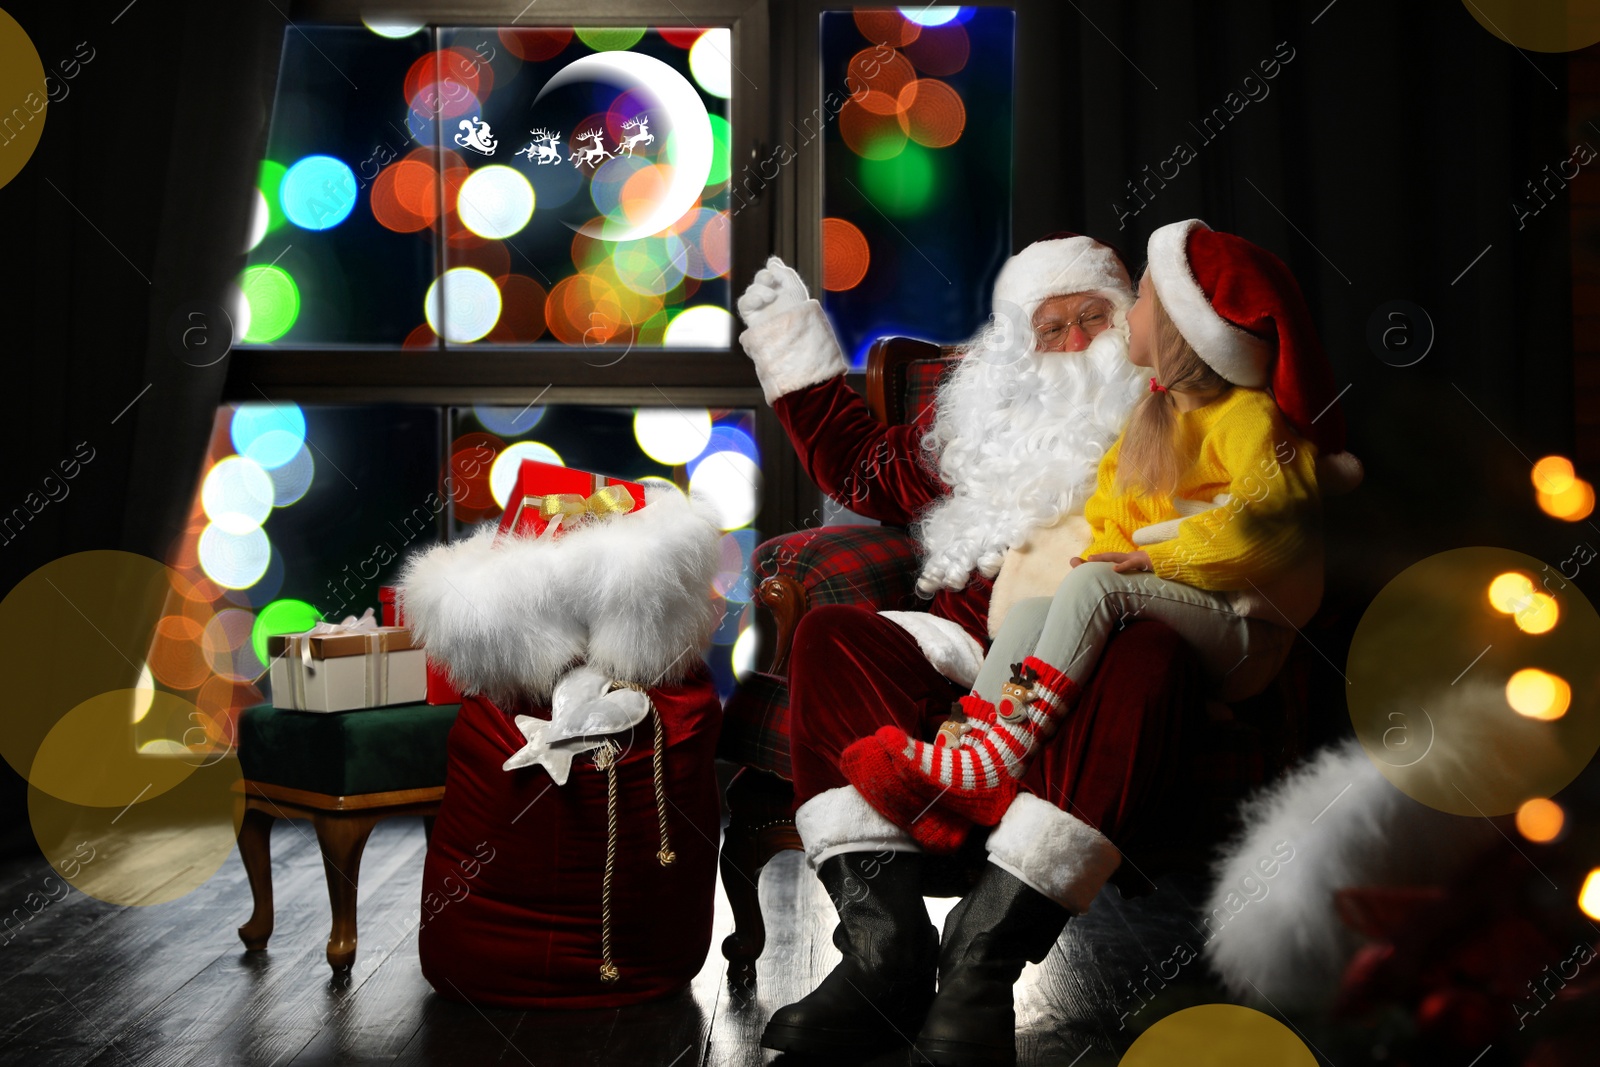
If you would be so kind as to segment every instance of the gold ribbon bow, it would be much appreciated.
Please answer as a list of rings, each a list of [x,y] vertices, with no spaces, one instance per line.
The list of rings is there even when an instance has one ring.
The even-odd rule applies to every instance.
[[[602,488],[587,497],[575,493],[563,494],[548,494],[541,498],[540,514],[543,519],[548,520],[558,515],[569,517],[581,517],[587,515],[606,515],[628,513],[636,507],[633,497],[624,486],[610,485]]]

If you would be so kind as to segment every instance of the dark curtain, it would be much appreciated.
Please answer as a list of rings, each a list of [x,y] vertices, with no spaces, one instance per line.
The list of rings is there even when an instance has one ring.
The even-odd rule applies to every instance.
[[[1576,535],[1537,512],[1529,479],[1530,462],[1551,451],[1571,452],[1573,429],[1568,199],[1556,189],[1543,211],[1521,219],[1512,202],[1537,207],[1523,186],[1570,157],[1578,141],[1600,145],[1596,130],[1568,130],[1566,57],[1519,51],[1482,28],[1459,1],[1401,5],[1384,0],[1129,3],[1085,0],[1027,8],[1039,32],[1021,35],[1021,88],[1051,106],[1019,117],[1018,140],[1034,146],[1018,166],[1015,236],[1018,246],[1056,228],[1079,229],[1118,243],[1138,269],[1152,228],[1194,216],[1273,249],[1291,266],[1307,295],[1342,388],[1352,450],[1367,463],[1367,484],[1354,495],[1330,502],[1330,593],[1359,608],[1399,570],[1432,553],[1469,544],[1500,544],[1548,559],[1566,556]],[[1417,364],[1400,368],[1376,355],[1368,340],[1369,322],[1381,306],[1397,299],[1422,307],[1435,330],[1431,351]],[[1170,163],[1183,143],[1195,156],[1180,167]]]
[[[120,549],[164,560],[195,489],[227,366],[191,332],[187,351],[179,344],[183,329],[202,323],[220,339],[217,319],[188,319],[187,312],[219,303],[224,285],[242,268],[251,189],[263,149],[285,19],[273,5],[186,2],[6,6],[29,34],[54,85],[40,145],[21,173],[0,191],[4,234],[3,277],[7,398],[4,512],[28,508],[0,539],[0,588],[7,591],[34,569],[57,557],[93,549]],[[5,768],[5,847],[28,841],[22,779]],[[70,481],[62,481],[60,464],[93,453]],[[119,647],[136,644],[132,632],[106,634]],[[62,79],[61,62],[74,60],[75,77]],[[28,709],[4,708],[0,715],[28,715]],[[153,622],[128,615],[128,628]]]

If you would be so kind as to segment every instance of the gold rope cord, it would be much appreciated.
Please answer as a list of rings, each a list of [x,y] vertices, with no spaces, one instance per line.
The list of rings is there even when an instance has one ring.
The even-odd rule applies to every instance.
[[[608,741],[596,752],[595,767],[604,771],[607,777],[607,844],[602,889],[602,961],[600,969],[601,980],[605,982],[617,981],[619,972],[612,958],[610,936],[610,902],[616,850],[617,806],[616,762],[619,751],[614,742]]]
[[[602,888],[602,961],[600,969],[602,981],[610,982],[619,979],[619,971],[612,958],[610,936],[610,903],[617,845],[617,795],[616,766],[622,752],[615,742],[608,740],[596,751],[594,766],[607,774],[607,845]],[[670,845],[665,803],[664,778],[664,729],[660,714],[643,686],[634,683],[612,682],[612,688],[630,688],[645,694],[652,719],[654,740],[652,759],[652,770],[659,834],[658,862],[664,867],[675,863],[676,856]]]
[[[658,817],[660,846],[657,856],[658,860],[663,867],[671,865],[677,859],[670,845],[665,807],[663,762],[664,754],[663,724],[652,700],[650,706],[654,731],[654,751],[652,756],[654,785]]]

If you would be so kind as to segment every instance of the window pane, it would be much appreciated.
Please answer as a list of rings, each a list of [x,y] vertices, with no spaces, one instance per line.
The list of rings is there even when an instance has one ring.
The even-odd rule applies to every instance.
[[[724,526],[721,563],[714,589],[727,609],[707,659],[724,699],[732,692],[735,664],[742,670],[753,668],[756,654],[751,556],[760,536],[755,528],[760,500],[761,475],[753,411],[683,407],[609,408],[584,406],[496,407],[450,408],[450,470],[447,491],[452,504],[451,538],[466,536],[475,524],[497,521],[506,503],[521,458],[530,458],[636,481],[665,481],[692,490],[716,503]]]
[[[730,34],[725,30],[451,28],[377,31],[351,27],[309,27],[288,32],[261,186],[260,234],[241,280],[245,343],[437,346],[441,337],[450,344],[725,348],[731,345],[729,173]]]
[[[392,40],[361,27],[287,28],[265,159],[261,165],[246,268],[239,280],[242,297],[234,335],[245,343],[286,345],[400,345],[422,320],[423,299],[435,272],[435,247],[428,219],[436,215],[433,150],[420,147],[435,127],[419,88],[415,111],[404,90],[419,80],[412,72],[431,48],[427,31]]]
[[[824,301],[844,349],[859,367],[871,342],[882,335],[906,334],[948,344],[971,337],[987,316],[991,284],[1010,251],[1014,45],[1015,13],[1001,8],[909,7],[825,12],[821,17],[822,114],[832,118],[825,126],[822,236]]]
[[[371,607],[381,617],[378,587],[392,583],[407,553],[437,540],[446,500],[441,495],[442,443],[441,411],[433,407],[380,405],[353,407],[262,403],[224,406],[218,410],[200,484],[194,494],[187,527],[168,560],[175,582],[148,661],[153,687],[182,695],[197,707],[207,739],[231,746],[238,711],[263,699],[267,659],[264,649],[268,634],[305,630],[321,617],[338,620]],[[194,721],[159,722],[146,719],[135,728],[139,745],[182,743]],[[200,733],[192,732],[187,743],[199,743]]]

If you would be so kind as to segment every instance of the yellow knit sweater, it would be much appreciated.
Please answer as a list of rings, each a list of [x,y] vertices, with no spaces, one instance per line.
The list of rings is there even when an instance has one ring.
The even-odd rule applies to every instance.
[[[1224,396],[1200,408],[1177,413],[1179,448],[1194,460],[1181,477],[1175,497],[1208,504],[1225,492],[1231,500],[1180,520],[1176,536],[1143,546],[1157,575],[1207,590],[1236,592],[1235,605],[1242,614],[1263,614],[1300,626],[1314,611],[1322,592],[1321,509],[1314,468],[1316,446],[1294,434],[1268,392],[1235,386]],[[1096,491],[1085,504],[1084,515],[1095,535],[1085,553],[1136,551],[1133,535],[1140,528],[1180,518],[1183,514],[1170,499],[1149,497],[1135,490],[1117,494],[1115,487],[1122,441],[1120,437],[1100,463]]]

